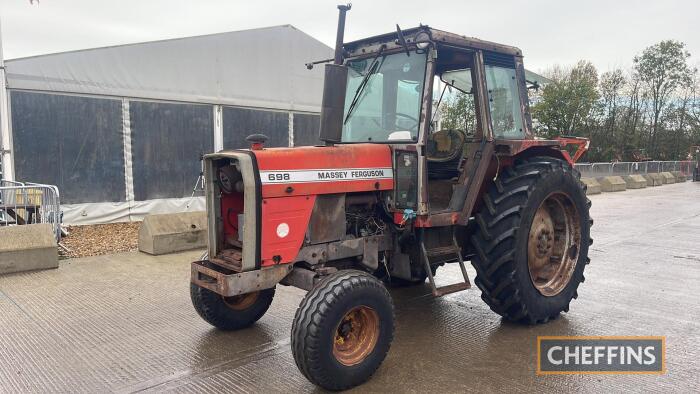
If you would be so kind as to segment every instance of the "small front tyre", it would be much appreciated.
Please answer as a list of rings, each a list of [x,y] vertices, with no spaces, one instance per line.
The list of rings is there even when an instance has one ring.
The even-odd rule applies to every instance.
[[[360,384],[368,380],[383,361],[391,345],[394,329],[394,311],[391,297],[384,285],[370,274],[355,270],[342,270],[330,275],[317,284],[304,298],[296,312],[292,327],[291,336],[292,351],[296,364],[305,377],[318,386],[330,390],[344,390]]]
[[[274,297],[275,289],[273,288],[231,297],[224,297],[214,292],[191,283],[190,288],[191,301],[195,309],[202,318],[212,325],[222,330],[235,330],[247,327],[251,325],[261,318],[267,311]]]

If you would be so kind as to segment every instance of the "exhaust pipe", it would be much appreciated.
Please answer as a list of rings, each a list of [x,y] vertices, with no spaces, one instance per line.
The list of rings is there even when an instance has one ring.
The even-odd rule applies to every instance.
[[[343,64],[344,57],[343,46],[346,12],[351,9],[351,4],[345,5],[338,5],[339,14],[334,63],[325,65],[324,86],[320,119],[320,140],[325,142],[325,146],[332,146],[334,142],[340,142],[342,137],[343,120],[348,70]]]
[[[337,7],[339,10],[339,16],[337,30],[335,50],[334,64],[339,65],[343,63],[343,45],[346,15],[346,12],[350,10],[352,6],[349,2],[347,5],[338,5]]]

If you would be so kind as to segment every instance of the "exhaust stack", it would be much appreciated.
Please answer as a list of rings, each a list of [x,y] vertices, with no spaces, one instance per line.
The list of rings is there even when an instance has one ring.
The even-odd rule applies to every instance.
[[[351,4],[345,5],[338,5],[339,14],[334,63],[325,65],[324,87],[320,120],[320,140],[325,142],[326,146],[332,146],[334,142],[340,142],[342,137],[343,119],[348,70],[343,64],[344,57],[343,46],[346,12],[351,9]]]
[[[337,7],[339,10],[339,16],[337,30],[335,50],[334,64],[339,65],[343,63],[343,45],[346,15],[346,12],[350,10],[352,6],[349,2],[347,5],[338,5]]]

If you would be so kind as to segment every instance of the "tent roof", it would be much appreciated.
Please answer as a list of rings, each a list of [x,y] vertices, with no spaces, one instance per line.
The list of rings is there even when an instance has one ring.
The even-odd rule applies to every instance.
[[[306,69],[305,62],[332,57],[333,49],[290,25],[283,25],[264,28],[81,50],[7,60],[5,64],[9,88],[59,92],[236,105],[302,111],[319,111],[323,84],[323,68]]]

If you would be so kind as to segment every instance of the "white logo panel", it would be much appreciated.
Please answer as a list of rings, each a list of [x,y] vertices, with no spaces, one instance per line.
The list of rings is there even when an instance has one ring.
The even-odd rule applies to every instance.
[[[343,181],[368,180],[393,179],[393,173],[392,168],[349,168],[345,169],[316,169],[294,170],[272,171],[260,171],[261,184],[307,183],[312,182],[332,182]]]

